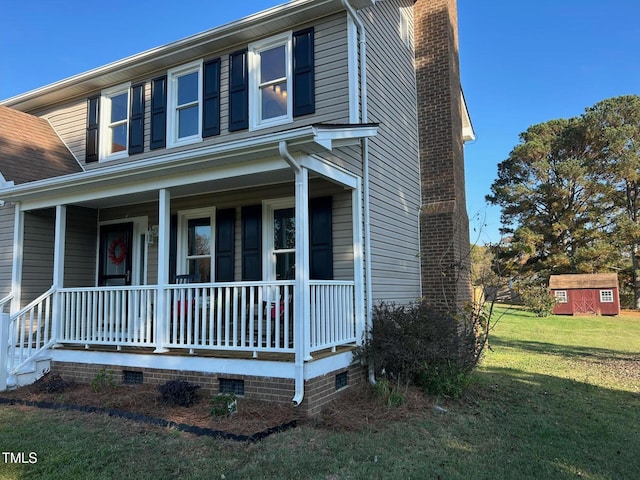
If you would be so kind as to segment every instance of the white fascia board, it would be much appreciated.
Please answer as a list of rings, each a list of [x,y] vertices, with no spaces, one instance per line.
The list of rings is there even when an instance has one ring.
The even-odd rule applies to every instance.
[[[318,126],[313,140],[318,144],[324,146],[329,151],[335,148],[343,147],[357,144],[363,138],[373,137],[377,135],[378,128],[377,125],[360,125],[356,126],[347,126],[338,128],[334,127],[324,128]]]
[[[463,93],[461,89],[461,105],[462,113],[461,111],[462,121],[462,136],[463,142],[472,141],[476,139],[475,133],[468,110],[466,101]]]
[[[10,187],[5,186],[0,188],[0,200],[37,201],[40,206],[54,205],[59,201],[69,202],[71,198],[85,200],[103,198],[107,192],[125,194],[116,189],[121,187],[129,193],[173,186],[165,180],[154,183],[149,181],[155,175],[174,176],[173,181],[183,183],[191,177],[193,168],[219,158],[240,157],[251,153],[264,152],[266,157],[277,154],[279,142],[283,141],[295,149],[316,149],[315,145],[327,150],[334,148],[334,142],[356,141],[363,137],[375,135],[378,127],[370,125],[347,127],[326,127],[315,125],[272,134],[203,147],[180,152],[172,152],[143,160],[118,164],[78,173],[31,182]],[[247,161],[233,165],[239,169],[236,173],[241,174]],[[197,174],[193,181],[202,181],[202,174]]]
[[[360,178],[342,168],[327,161],[317,156],[313,155],[302,158],[300,162],[301,166],[306,168],[313,172],[318,174],[327,179],[335,182],[345,187],[352,189],[356,189]]]

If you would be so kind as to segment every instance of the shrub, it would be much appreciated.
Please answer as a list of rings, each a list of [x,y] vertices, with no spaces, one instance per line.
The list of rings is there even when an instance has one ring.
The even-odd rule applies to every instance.
[[[36,382],[34,383],[34,387],[36,391],[44,393],[62,393],[68,387],[73,386],[73,382],[66,381],[58,374],[47,373]]]
[[[201,387],[186,381],[176,380],[172,380],[156,387],[161,394],[161,398],[163,402],[169,405],[175,405],[188,407],[196,403],[199,398],[198,391]]]
[[[399,407],[405,403],[405,395],[399,391],[399,387],[392,387],[386,378],[381,378],[371,387],[375,396],[383,401],[388,407]]]
[[[213,416],[221,416],[232,415],[237,413],[237,400],[235,394],[219,394],[211,400],[211,405],[210,414]]]
[[[91,382],[91,388],[93,392],[97,393],[102,391],[108,388],[115,388],[115,382],[113,372],[110,371],[103,368],[93,379]]]
[[[539,285],[533,285],[524,288],[521,295],[524,304],[527,309],[539,317],[547,317],[552,314],[555,304],[555,300],[546,287]]]
[[[459,396],[468,382],[469,375],[478,364],[485,344],[485,318],[471,309],[453,314],[442,312],[433,308],[424,301],[407,306],[383,303],[373,308],[371,335],[356,352],[356,358],[374,367],[378,377],[388,380],[389,384],[406,385],[412,384],[424,389],[427,393]]]

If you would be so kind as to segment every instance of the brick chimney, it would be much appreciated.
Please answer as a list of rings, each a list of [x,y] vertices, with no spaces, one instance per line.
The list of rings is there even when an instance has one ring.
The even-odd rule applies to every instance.
[[[418,108],[418,127],[421,171],[422,205],[420,222],[421,228],[421,260],[422,294],[427,301],[443,311],[459,308],[471,301],[470,259],[469,254],[470,247],[468,219],[466,207],[462,122],[462,102],[458,48],[458,37],[456,0],[417,0],[414,5],[415,53]]]

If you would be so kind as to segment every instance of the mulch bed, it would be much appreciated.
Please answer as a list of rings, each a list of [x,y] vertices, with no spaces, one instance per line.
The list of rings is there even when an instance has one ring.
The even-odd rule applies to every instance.
[[[337,400],[325,407],[319,416],[309,419],[291,405],[238,398],[238,412],[229,416],[211,416],[211,395],[203,391],[199,392],[199,400],[189,407],[167,405],[162,399],[155,385],[115,385],[103,387],[97,392],[89,385],[67,382],[58,376],[48,374],[34,384],[0,394],[0,403],[11,403],[49,408],[61,408],[113,415],[147,423],[176,428],[200,435],[207,435],[234,440],[251,441],[259,440],[272,433],[285,430],[300,424],[308,424],[314,427],[334,431],[347,431],[378,428],[386,422],[419,415],[432,407],[432,399],[415,390],[407,390],[405,403],[399,407],[389,407],[379,398],[374,395],[369,387],[352,387]]]

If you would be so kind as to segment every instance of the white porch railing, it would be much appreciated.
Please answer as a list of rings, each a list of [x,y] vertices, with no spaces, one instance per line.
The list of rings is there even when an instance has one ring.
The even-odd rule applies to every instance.
[[[294,300],[295,281],[275,281],[172,285],[165,287],[164,326],[158,332],[158,286],[100,287],[51,289],[12,317],[10,338],[15,352],[9,357],[10,371],[18,368],[40,351],[56,343],[84,345],[155,347],[158,352],[167,349],[188,349],[192,354],[196,350],[227,351],[266,352],[293,353],[303,345],[294,345],[294,330],[300,323],[294,319]],[[355,285],[353,281],[314,281],[310,281],[310,316],[306,320],[308,349],[310,353],[356,342]],[[59,315],[53,313],[55,295],[59,295],[57,303]]]
[[[310,285],[311,291],[310,322],[311,340],[310,351],[312,352],[342,345],[356,342],[355,287],[355,281],[317,281],[311,280]]]
[[[14,374],[41,352],[49,348],[54,342],[52,334],[52,297],[56,289],[52,288],[10,317],[8,334],[9,338],[8,347],[7,370],[9,374]],[[2,348],[7,348],[5,343]]]
[[[62,321],[57,341],[61,343],[89,345],[139,346],[148,347],[155,346],[153,332],[156,321],[154,307],[157,303],[157,286],[128,286],[122,287],[66,288],[60,289],[60,309]]]
[[[5,313],[4,310],[6,305],[10,305],[10,303],[13,298],[13,293],[10,293],[10,294],[0,300],[0,314]]]
[[[278,281],[274,282],[243,282],[204,284],[172,285],[168,287],[169,293],[166,297],[166,309],[169,314],[169,320],[166,326],[166,347],[211,350],[290,352],[294,352],[293,335],[293,297],[294,281]]]

